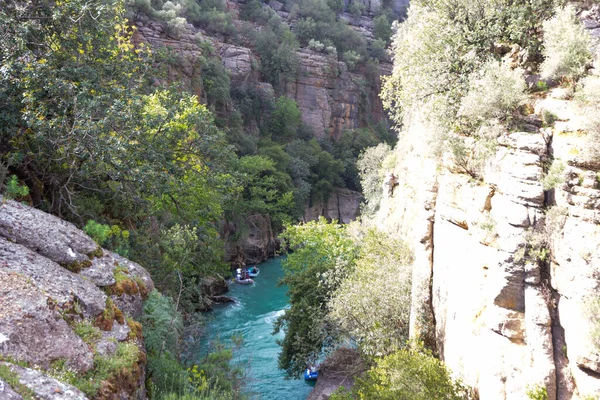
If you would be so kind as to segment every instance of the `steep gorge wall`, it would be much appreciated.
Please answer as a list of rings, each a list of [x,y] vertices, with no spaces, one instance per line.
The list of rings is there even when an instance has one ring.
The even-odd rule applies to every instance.
[[[597,250],[600,245],[600,193],[595,168],[578,163],[575,148],[581,149],[582,137],[562,130],[558,129],[510,133],[500,138],[497,153],[482,182],[448,168],[422,169],[428,161],[405,160],[396,167],[395,175],[402,176],[402,167],[415,173],[409,181],[418,183],[400,182],[384,201],[378,216],[379,224],[386,229],[404,233],[414,249],[412,333],[434,338],[437,351],[453,372],[476,389],[481,399],[524,399],[528,388],[546,387],[549,399],[596,398],[600,395],[600,354],[591,344],[591,317],[586,311],[585,303],[592,296],[597,295],[600,284],[600,271]],[[550,206],[561,208],[564,219],[559,223],[563,228],[551,234],[550,253],[545,260],[535,260],[529,253],[537,231],[547,236],[545,211]],[[546,193],[541,182],[551,154],[568,162],[564,172],[564,185]],[[549,107],[557,99],[547,99],[539,107]],[[423,331],[433,325],[434,332]]]
[[[391,63],[380,62],[373,85],[367,84],[366,70],[359,68],[354,72],[350,72],[345,62],[338,61],[337,57],[328,55],[302,47],[297,53],[298,59],[298,70],[295,77],[290,77],[280,88],[282,94],[295,100],[302,114],[302,120],[311,127],[318,138],[329,137],[339,138],[343,130],[364,127],[367,116],[375,122],[387,119],[378,95],[381,88],[379,76],[391,74]],[[274,88],[255,70],[260,58],[252,48],[226,42],[222,36],[210,36],[204,31],[189,24],[178,37],[171,37],[163,24],[150,20],[147,16],[139,15],[134,22],[137,28],[133,38],[135,43],[148,43],[154,49],[169,48],[176,58],[166,66],[167,74],[162,83],[158,77],[158,83],[165,84],[173,82],[179,83],[187,90],[203,99],[203,93],[200,57],[203,53],[201,42],[206,41],[212,44],[222,63],[229,72],[233,85],[244,83],[252,84],[267,92],[274,93]],[[373,40],[373,20],[368,16],[357,18],[342,13],[341,18],[347,20],[351,26],[369,40]],[[271,7],[288,23],[293,25],[294,21],[282,9],[283,5],[275,0],[264,7]],[[235,16],[239,16],[239,11],[244,1],[229,0],[226,6]],[[366,1],[366,13],[372,15],[381,7],[381,3],[376,1]],[[407,7],[408,2],[404,0],[395,0],[392,4],[395,9],[402,10]],[[242,24],[241,20],[235,18],[234,22],[238,27]]]
[[[529,389],[545,388],[549,399],[600,399],[600,350],[592,344],[591,332],[599,317],[589,313],[588,302],[600,294],[600,186],[598,177],[600,164],[586,159],[585,115],[577,107],[568,90],[557,88],[532,99],[535,115],[530,116],[526,131],[509,133],[499,138],[497,151],[486,167],[483,180],[475,180],[460,171],[444,158],[440,165],[429,152],[426,127],[415,125],[405,136],[406,142],[396,149],[398,162],[392,173],[400,179],[384,197],[376,220],[383,229],[402,234],[415,251],[411,324],[411,333],[429,340],[455,375],[474,388],[481,399],[527,399]],[[565,164],[554,189],[544,190],[542,182],[553,158]],[[594,37],[600,36],[600,18],[596,15],[583,20]],[[546,111],[556,114],[557,120],[552,127],[542,127],[540,116]]]

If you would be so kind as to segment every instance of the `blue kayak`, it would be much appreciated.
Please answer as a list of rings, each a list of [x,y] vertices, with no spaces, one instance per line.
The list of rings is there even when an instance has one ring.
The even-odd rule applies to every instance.
[[[307,381],[313,381],[317,380],[318,376],[318,371],[314,370],[311,368],[307,368],[304,373],[304,379]]]
[[[256,267],[255,266],[248,269],[248,274],[252,279],[260,274],[260,270]]]

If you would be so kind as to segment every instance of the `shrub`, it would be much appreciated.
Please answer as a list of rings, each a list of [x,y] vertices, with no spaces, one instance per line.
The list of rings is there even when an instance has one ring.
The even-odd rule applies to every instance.
[[[97,222],[93,220],[89,220],[86,224],[83,229],[86,234],[88,235],[100,246],[104,244],[112,233],[110,226],[103,224]]]
[[[205,59],[201,69],[203,86],[205,90],[207,98],[209,104],[216,107],[219,109],[223,108],[230,100],[230,80],[228,72],[218,59],[209,58],[211,59]]]
[[[576,101],[581,110],[582,114],[586,116],[585,121],[585,128],[588,132],[584,157],[591,160],[599,159],[600,155],[600,78],[593,76],[583,78],[578,87],[575,97]]]
[[[373,19],[373,25],[374,35],[376,39],[380,39],[386,42],[386,44],[389,43],[392,35],[392,25],[385,14],[381,15]]]
[[[392,152],[391,147],[383,142],[377,146],[366,149],[358,158],[357,165],[362,187],[362,192],[365,199],[361,213],[364,215],[370,215],[377,211],[379,207],[383,192],[382,186],[385,172],[383,168],[383,162]]]
[[[347,65],[349,70],[353,71],[356,67],[357,63],[361,62],[361,57],[358,53],[353,50],[350,50],[343,53],[343,60]]]
[[[483,65],[481,69],[470,76],[468,94],[462,99],[460,109],[458,115],[472,122],[482,122],[492,118],[501,119],[506,119],[511,113],[525,98],[526,83],[523,78],[523,71],[519,69],[512,69],[505,63],[494,61],[490,61]]]
[[[311,39],[308,44],[308,48],[315,51],[321,52],[325,49],[325,45],[320,42],[313,39]]]
[[[518,262],[526,257],[533,261],[540,260],[545,261],[553,244],[560,236],[569,211],[565,208],[553,206],[546,211],[545,218],[542,223],[537,224],[534,228],[530,228],[526,233],[525,238],[525,245],[515,256],[515,261]]]
[[[527,397],[532,400],[548,400],[548,397],[547,390],[545,387],[537,385],[538,386],[528,386],[526,392]]]
[[[543,110],[542,115],[542,122],[545,127],[553,126],[556,121],[558,120],[558,116],[554,113],[548,110]]]
[[[593,296],[587,300],[585,306],[588,318],[591,322],[591,327],[590,336],[592,343],[595,347],[597,351],[600,351],[600,323],[598,320],[597,316],[600,315],[600,296]]]
[[[296,54],[298,47],[298,43],[293,33],[287,28],[282,28],[282,31],[276,34],[272,29],[267,28],[260,31],[257,35],[255,44],[256,52],[260,55],[261,61],[260,71],[263,78],[275,86],[279,84],[281,76],[285,77],[294,75],[297,69],[298,62]]]
[[[452,379],[450,372],[442,362],[434,357],[430,352],[423,350],[403,349],[378,361],[376,366],[370,369],[364,378],[358,378],[352,390],[353,398],[380,400],[391,400],[400,399],[423,400],[437,399],[452,400],[463,400],[468,398],[468,389],[460,382]],[[332,400],[341,399],[332,396]]]
[[[355,19],[361,16],[366,10],[366,6],[359,0],[353,0],[350,5],[348,10],[352,15]]]
[[[184,31],[185,31],[187,22],[185,18],[181,17],[175,17],[171,19],[170,19],[167,24],[167,29],[170,36],[177,38],[179,38]]]
[[[261,2],[257,0],[252,0],[245,3],[242,7],[240,11],[240,17],[244,20],[248,20],[259,23],[264,24],[272,17],[273,13],[273,9],[263,7]]]
[[[563,172],[565,168],[565,164],[561,161],[557,159],[552,161],[547,173],[543,174],[542,179],[542,183],[544,190],[549,190],[553,189],[557,187],[564,182]]]
[[[20,185],[18,178],[13,174],[8,180],[5,186],[4,191],[5,197],[9,199],[15,199],[27,196],[29,193],[29,188],[25,185]]]
[[[294,26],[294,32],[299,40],[304,43],[310,42],[315,37],[317,28],[316,23],[313,18],[307,17],[309,18],[304,18],[299,20]]]
[[[387,45],[385,41],[381,39],[376,39],[376,40],[372,42],[371,47],[370,56],[377,60],[384,60],[388,59],[386,49]]]
[[[479,127],[477,131],[471,136],[450,135],[444,142],[449,148],[453,157],[454,164],[458,167],[465,173],[476,179],[483,179],[485,169],[489,162],[496,152],[497,144],[497,138],[505,132],[505,127],[493,119]]]
[[[408,339],[411,296],[412,254],[406,245],[387,234],[376,229],[370,229],[365,232],[360,232],[356,240],[360,243],[360,256],[356,263],[358,267],[342,283],[329,302],[329,316],[351,340],[356,342],[362,354],[369,356],[388,354],[402,347]]]
[[[545,48],[543,52],[545,59],[541,66],[541,70],[542,76],[550,78],[560,78],[575,79],[584,74],[586,67],[592,58],[590,50],[590,37],[580,21],[577,18],[575,9],[571,6],[558,9],[555,16],[543,24],[544,40],[543,44]]]

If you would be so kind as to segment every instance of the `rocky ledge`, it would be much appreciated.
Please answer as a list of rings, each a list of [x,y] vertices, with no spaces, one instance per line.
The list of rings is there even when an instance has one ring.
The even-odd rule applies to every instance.
[[[40,398],[45,399],[145,399],[145,356],[140,324],[134,320],[141,315],[143,299],[155,286],[144,268],[118,255],[101,248],[87,235],[70,223],[26,205],[0,197],[0,399]],[[101,373],[97,367],[117,359],[127,367],[113,370],[105,367]]]

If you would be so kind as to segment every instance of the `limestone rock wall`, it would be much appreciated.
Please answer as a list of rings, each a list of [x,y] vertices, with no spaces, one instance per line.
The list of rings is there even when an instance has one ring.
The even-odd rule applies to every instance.
[[[307,204],[305,208],[303,219],[304,222],[315,220],[322,216],[329,220],[336,220],[342,223],[349,223],[357,218],[360,213],[360,203],[362,199],[362,194],[358,192],[343,188],[337,188],[331,195],[326,205],[321,202],[311,205]]]
[[[140,349],[140,359],[132,367],[129,381],[108,382],[103,389],[103,399],[146,399],[143,344],[141,337],[129,337],[130,327],[124,317],[139,317],[141,313],[142,296],[154,287],[149,274],[140,266],[115,254],[99,248],[91,238],[71,224],[41,211],[0,196],[0,361],[18,376],[19,382],[44,399],[86,399],[85,394],[46,375],[44,371],[59,361],[75,371],[83,373],[93,368],[95,354],[109,356],[115,352],[117,342],[130,341]],[[102,328],[101,336],[91,346],[76,334],[75,325],[86,321]],[[135,289],[121,294],[116,285],[115,270],[118,266],[121,274],[127,275]],[[22,398],[0,378],[0,398]],[[26,363],[30,368],[13,365],[12,362]],[[129,386],[121,387],[119,382]]]
[[[590,334],[598,316],[590,315],[586,304],[600,293],[600,263],[598,252],[600,245],[600,186],[597,176],[600,166],[584,160],[586,143],[581,131],[585,116],[579,113],[572,100],[564,99],[560,88],[537,100],[535,107],[538,114],[545,110],[558,114],[559,119],[553,128],[534,129],[530,132],[514,132],[500,137],[496,153],[486,168],[483,181],[475,180],[428,156],[426,140],[410,142],[410,137],[424,137],[425,127],[415,127],[403,147],[396,149],[398,162],[393,173],[401,179],[384,198],[376,220],[382,228],[402,234],[414,249],[416,261],[413,270],[413,300],[411,318],[411,334],[434,344],[441,357],[454,373],[475,389],[480,399],[525,399],[530,388],[546,388],[549,400],[600,398],[600,351],[592,345]],[[554,157],[565,163],[560,186],[546,192],[542,184],[545,172]]]

